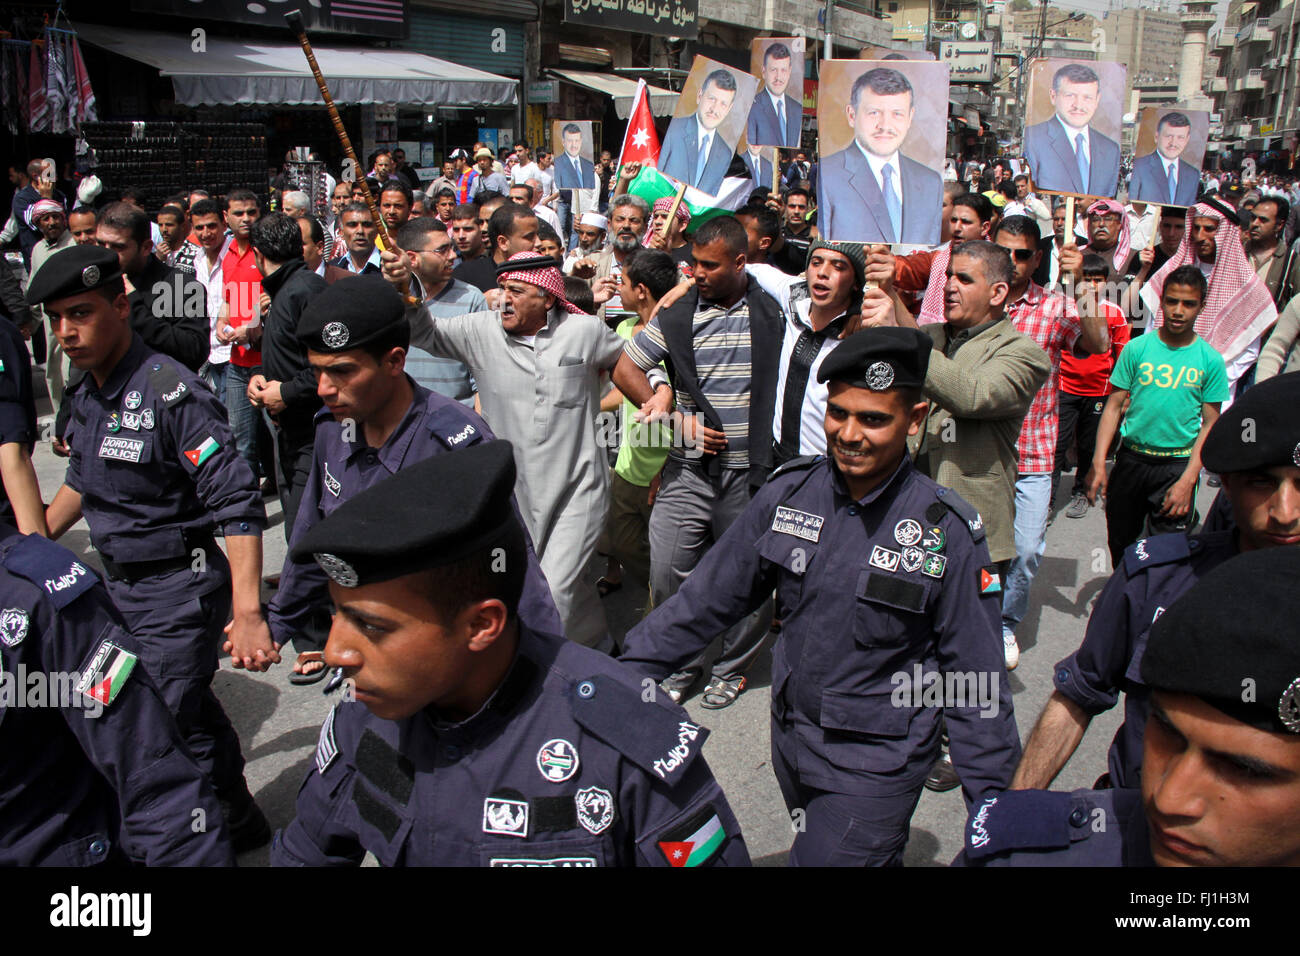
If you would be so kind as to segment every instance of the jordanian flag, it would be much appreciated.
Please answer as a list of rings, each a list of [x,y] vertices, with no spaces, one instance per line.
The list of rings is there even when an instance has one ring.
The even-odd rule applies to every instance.
[[[110,641],[105,641],[97,651],[90,665],[83,674],[77,689],[85,696],[97,701],[106,706],[114,700],[131,674],[138,658]]]
[[[683,200],[692,215],[690,228],[694,229],[707,220],[726,214],[743,206],[753,188],[752,180],[748,178],[733,177],[724,179],[717,197],[710,196],[692,187],[687,187]],[[644,199],[652,206],[657,199],[675,197],[678,187],[675,181],[665,176],[654,167],[643,167],[640,173],[628,186],[628,192]]]
[[[706,822],[684,839],[679,841],[664,841],[659,843],[659,847],[672,867],[697,867],[708,861],[720,848],[726,837],[725,831],[716,813],[710,813]]]
[[[185,450],[184,454],[196,468],[200,466],[214,454],[220,447],[219,443],[209,435],[196,449],[189,450]]]

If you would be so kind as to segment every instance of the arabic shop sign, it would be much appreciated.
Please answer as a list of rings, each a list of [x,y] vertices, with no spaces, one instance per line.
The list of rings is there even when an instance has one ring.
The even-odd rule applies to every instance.
[[[950,82],[954,84],[991,82],[993,78],[993,44],[989,42],[941,42],[939,60],[948,63],[951,69]]]
[[[698,0],[564,0],[564,21],[593,27],[688,39],[695,39],[698,34]]]

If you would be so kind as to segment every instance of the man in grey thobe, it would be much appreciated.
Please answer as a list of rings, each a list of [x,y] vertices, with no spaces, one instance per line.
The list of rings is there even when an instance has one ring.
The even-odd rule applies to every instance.
[[[502,288],[501,312],[480,312],[451,318],[433,317],[423,305],[409,308],[413,346],[466,363],[476,381],[483,415],[497,436],[512,442],[519,476],[515,495],[569,638],[584,645],[605,649],[612,647],[594,576],[586,570],[604,524],[608,501],[608,464],[597,435],[601,372],[609,371],[615,385],[636,405],[648,402],[653,393],[644,373],[623,352],[624,341],[598,320],[565,301],[562,277],[554,259],[521,251],[500,267],[498,280]],[[406,264],[385,257],[385,274],[400,285]],[[666,407],[672,391],[665,385],[659,398]]]

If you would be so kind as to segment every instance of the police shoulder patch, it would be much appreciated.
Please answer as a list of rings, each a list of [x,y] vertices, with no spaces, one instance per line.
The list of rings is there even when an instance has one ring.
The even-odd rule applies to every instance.
[[[767,480],[769,482],[781,475],[795,471],[808,469],[823,459],[821,455],[809,455],[794,458],[777,467],[769,476]]]
[[[973,540],[977,542],[984,540],[985,536],[985,530],[982,518],[976,509],[952,489],[940,486],[936,486],[933,491],[941,504],[962,520],[969,530]],[[926,516],[930,517],[931,511],[927,509]]]
[[[321,728],[315,755],[315,763],[319,774],[323,775],[337,757],[339,752],[335,736],[334,726],[338,705],[336,704],[330,711]]]
[[[446,407],[430,410],[426,417],[426,425],[432,435],[452,450],[457,450],[483,441],[485,430],[482,425],[468,420],[468,416],[457,410],[464,408],[457,403],[457,408]]]
[[[708,730],[690,721],[685,711],[671,704],[666,695],[652,685],[647,693],[641,693],[609,676],[598,675],[576,682],[571,699],[572,716],[586,731],[599,738],[656,779],[673,786],[686,777],[686,769],[699,753],[708,734]]]
[[[1033,790],[1004,791],[985,799],[970,817],[967,824],[964,851],[970,859],[979,859],[1010,851],[1059,849],[1071,843],[1071,809],[1072,797],[1070,793]]]
[[[1125,551],[1124,558],[1125,570],[1131,576],[1141,572],[1145,568],[1173,563],[1187,559],[1192,554],[1188,537],[1181,533],[1157,535],[1139,540]]]
[[[70,551],[57,543],[36,535],[28,535],[7,552],[0,561],[9,571],[31,582],[49,598],[56,608],[63,608],[98,583],[99,578]]]
[[[183,382],[178,368],[170,360],[162,359],[151,362],[148,378],[150,384],[164,405],[171,407],[186,399],[191,393],[190,387]]]

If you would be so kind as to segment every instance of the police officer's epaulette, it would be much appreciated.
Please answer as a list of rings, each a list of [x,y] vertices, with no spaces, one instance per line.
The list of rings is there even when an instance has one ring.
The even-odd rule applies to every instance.
[[[975,543],[985,539],[985,528],[981,517],[975,508],[952,489],[936,485],[933,489],[938,501],[927,508],[925,516],[928,523],[937,524],[944,516],[947,511],[954,513],[966,524]]]
[[[151,386],[165,406],[174,406],[188,397],[192,390],[181,378],[178,368],[169,360],[159,355],[150,365],[148,377]]]
[[[48,597],[56,608],[62,609],[99,582],[98,577],[70,551],[63,546],[38,535],[27,535],[4,554],[0,561],[7,570],[29,581]]]
[[[809,455],[796,457],[777,467],[768,477],[765,481],[769,482],[781,475],[800,470],[806,470],[822,460],[825,456],[817,455]]]
[[[1186,559],[1190,554],[1189,538],[1183,533],[1168,533],[1141,539],[1126,549],[1124,556],[1125,570],[1131,577],[1145,568],[1172,563]]]
[[[426,416],[425,423],[431,434],[453,451],[483,441],[482,429],[478,427],[456,408],[446,406],[430,411]]]
[[[687,767],[700,752],[710,731],[691,722],[685,711],[669,703],[661,690],[650,683],[642,693],[608,675],[597,675],[574,682],[571,689],[571,707],[574,718],[585,730],[605,741],[633,763],[671,787],[685,778]]]
[[[985,799],[976,809],[967,822],[964,846],[965,857],[975,861],[1003,853],[1028,850],[1041,851],[1057,850],[1069,846],[1072,839],[1072,793],[1038,790],[1007,791]]]

